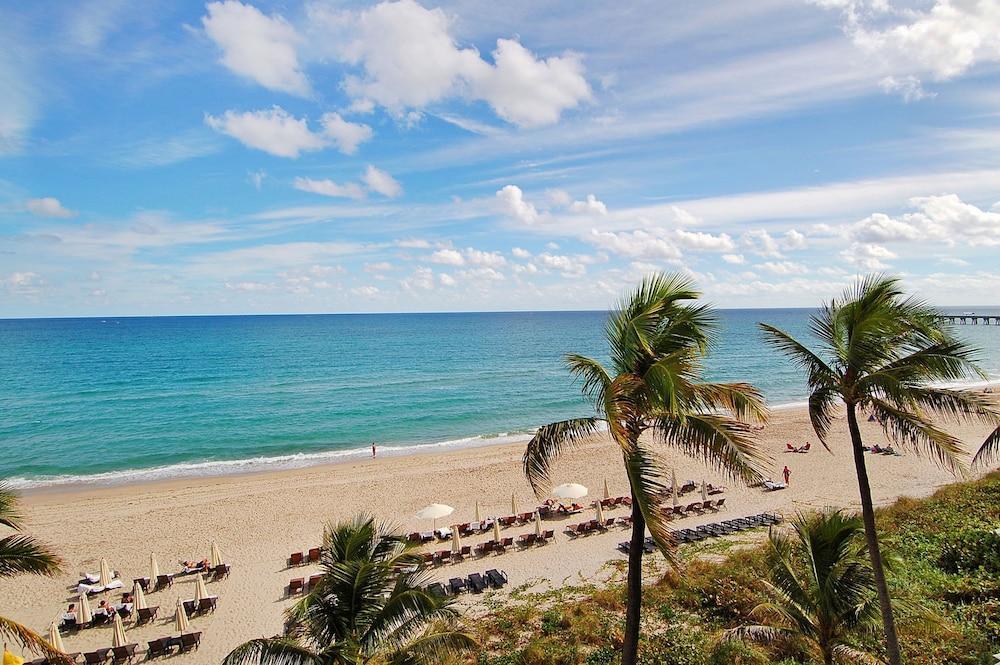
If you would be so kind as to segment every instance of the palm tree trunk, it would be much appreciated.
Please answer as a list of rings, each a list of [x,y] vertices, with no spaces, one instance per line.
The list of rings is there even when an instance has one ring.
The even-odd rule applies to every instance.
[[[901,657],[890,598],[886,581],[882,559],[878,542],[872,498],[864,456],[863,444],[857,421],[855,404],[847,404],[847,414],[861,499],[863,519],[867,546],[872,564],[880,605],[886,643],[886,649],[889,665],[901,665]]]
[[[638,502],[633,491],[632,496],[632,532],[628,560],[626,621],[621,665],[635,665],[637,661],[641,605],[642,591],[642,561],[645,531],[645,522]]]

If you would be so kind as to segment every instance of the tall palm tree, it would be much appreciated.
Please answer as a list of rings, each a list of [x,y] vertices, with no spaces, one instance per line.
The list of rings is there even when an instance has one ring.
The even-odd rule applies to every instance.
[[[642,584],[641,569],[644,536],[647,526],[663,553],[669,557],[671,540],[659,499],[664,493],[665,468],[655,448],[671,448],[701,459],[738,480],[759,481],[766,457],[754,446],[752,422],[764,422],[766,411],[759,391],[748,383],[714,383],[701,381],[701,362],[708,348],[716,317],[708,306],[694,303],[700,295],[688,280],[676,275],[656,274],[645,278],[609,315],[605,332],[610,348],[611,365],[606,369],[599,361],[575,354],[566,355],[568,370],[582,380],[582,391],[593,401],[598,415],[551,423],[540,428],[528,444],[523,459],[524,471],[537,496],[542,496],[548,486],[553,463],[564,450],[606,425],[613,443],[621,450],[632,497],[632,531],[628,565],[626,621],[622,665],[634,665],[637,655]]]
[[[370,663],[401,665],[421,665],[439,662],[440,654],[470,647],[475,643],[467,634],[457,629],[451,600],[422,589],[428,580],[420,557],[412,546],[385,524],[365,515],[350,521],[326,527],[321,554],[322,579],[305,597],[287,611],[284,635],[251,640],[233,650],[224,660],[225,665],[358,665]]]
[[[781,329],[761,323],[771,343],[806,369],[810,393],[808,405],[812,425],[820,441],[829,451],[828,434],[838,403],[845,404],[861,500],[866,539],[878,590],[888,658],[891,665],[900,665],[900,653],[879,545],[862,438],[858,424],[858,413],[874,415],[891,441],[929,455],[957,474],[964,470],[961,441],[933,423],[934,416],[994,425],[1000,422],[1000,413],[987,397],[971,391],[936,387],[936,385],[983,374],[975,364],[975,350],[951,335],[938,311],[921,301],[904,295],[897,279],[877,275],[864,278],[810,319],[810,332],[819,340],[819,351],[813,351]]]
[[[17,505],[18,497],[6,484],[0,482],[0,526],[12,531],[0,539],[0,578],[12,577],[16,575],[27,574],[51,576],[60,572],[61,560],[33,537],[23,533],[23,519]],[[32,652],[43,653],[56,659],[60,656],[46,640],[35,632],[11,619],[0,616],[0,638],[13,641]]]
[[[751,611],[750,617],[760,620],[762,624],[742,626],[725,632],[725,638],[746,640],[766,644],[782,639],[803,640],[825,665],[840,661],[854,663],[881,663],[879,659],[860,648],[852,639],[860,634],[878,631],[879,612],[873,572],[863,539],[863,521],[857,517],[847,517],[839,511],[798,517],[793,523],[796,537],[792,538],[774,532],[770,535],[767,562],[770,569],[770,580],[763,583],[772,600],[760,604]]]

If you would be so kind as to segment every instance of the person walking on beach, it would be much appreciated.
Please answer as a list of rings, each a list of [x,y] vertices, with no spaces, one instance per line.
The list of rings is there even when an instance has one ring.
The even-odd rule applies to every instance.
[[[374,441],[372,443],[372,458],[375,459],[376,457],[376,445]]]
[[[786,487],[789,483],[790,476],[791,472],[788,466],[786,464],[783,469],[783,476]]]

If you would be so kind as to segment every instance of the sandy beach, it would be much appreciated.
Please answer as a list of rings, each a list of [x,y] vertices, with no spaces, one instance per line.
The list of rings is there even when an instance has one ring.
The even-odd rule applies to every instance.
[[[456,507],[447,524],[471,520],[477,499],[484,514],[508,514],[512,491],[523,512],[538,504],[520,470],[523,445],[501,445],[252,475],[179,480],[101,489],[38,491],[23,496],[28,532],[53,545],[65,561],[65,573],[52,579],[25,576],[4,581],[0,587],[0,613],[43,632],[76,597],[72,589],[83,571],[95,571],[104,556],[130,586],[132,578],[148,575],[149,553],[156,553],[162,571],[177,571],[179,560],[208,558],[210,540],[215,539],[233,572],[228,579],[208,585],[210,593],[220,596],[216,613],[192,619],[191,629],[203,632],[201,650],[178,661],[216,663],[234,646],[248,638],[279,633],[283,611],[292,601],[284,596],[288,579],[313,574],[313,567],[287,569],[288,553],[319,545],[323,524],[366,512],[393,522],[403,531],[428,530],[432,525],[412,517],[419,508],[435,501]],[[803,408],[776,410],[760,441],[773,456],[773,479],[780,479],[782,466],[791,467],[791,487],[777,493],[742,487],[682,455],[666,453],[679,478],[728,485],[723,518],[776,510],[787,515],[806,508],[856,506],[857,490],[844,419],[835,424],[832,455],[818,445]],[[529,582],[557,585],[568,579],[598,577],[605,562],[622,557],[614,547],[627,536],[623,530],[571,540],[560,530],[583,516],[547,522],[557,532],[555,543],[440,567],[434,572],[440,580],[497,567],[507,572],[513,587]],[[906,450],[902,456],[867,456],[875,500],[882,505],[902,496],[923,496],[954,479],[950,473]],[[613,494],[623,494],[627,486],[619,457],[608,442],[596,439],[567,455],[556,468],[556,482],[579,482],[590,488],[590,499],[600,496],[605,477]],[[180,577],[171,589],[148,595],[149,604],[161,606],[160,617],[149,626],[127,627],[130,640],[145,649],[146,641],[176,633],[171,615],[178,599],[194,596],[194,577]],[[102,626],[63,637],[70,652],[111,646],[111,628]],[[987,433],[984,427],[952,427],[972,452]],[[875,423],[862,423],[867,444],[886,442]],[[689,527],[721,518],[710,513],[676,522]],[[785,453],[785,443],[799,445],[812,441],[809,454]],[[531,525],[504,529],[509,537],[532,531]],[[472,545],[489,538],[484,535],[463,540]],[[608,515],[625,514],[621,508]]]

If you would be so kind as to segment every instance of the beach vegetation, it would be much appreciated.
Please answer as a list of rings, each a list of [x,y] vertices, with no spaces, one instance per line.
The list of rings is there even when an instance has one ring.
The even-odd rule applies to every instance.
[[[555,422],[539,428],[527,446],[523,460],[525,474],[539,498],[544,495],[550,483],[553,466],[561,453],[605,426],[622,455],[630,487],[632,530],[628,561],[625,623],[621,649],[623,665],[638,663],[644,540],[647,528],[664,556],[672,557],[672,542],[661,502],[666,493],[669,474],[660,453],[669,449],[695,457],[735,479],[750,483],[763,479],[762,470],[767,458],[755,444],[754,424],[764,422],[767,414],[761,393],[749,383],[715,383],[702,380],[702,364],[718,322],[711,307],[697,302],[700,295],[691,282],[679,275],[653,274],[625,296],[609,316],[605,331],[612,362],[607,367],[597,360],[573,353],[566,356],[567,369],[581,381],[583,393],[592,401],[597,415]]]
[[[298,665],[427,664],[444,662],[456,653],[473,646],[476,642],[457,624],[458,614],[450,598],[425,590],[430,580],[415,547],[388,525],[366,515],[350,521],[330,525],[325,530],[320,556],[321,578],[305,596],[288,610],[283,633],[275,637],[250,640],[234,649],[224,660],[225,665]]]
[[[887,658],[890,665],[902,663],[893,609],[884,570],[858,417],[866,416],[879,423],[890,441],[925,455],[958,474],[964,473],[962,442],[937,424],[942,421],[983,423],[997,428],[984,443],[976,459],[980,464],[994,455],[1000,433],[1000,412],[989,396],[976,391],[939,386],[962,380],[986,377],[976,364],[977,350],[952,335],[939,311],[915,297],[905,295],[897,278],[876,275],[863,278],[838,298],[824,305],[810,320],[809,331],[818,344],[815,350],[772,325],[761,324],[770,342],[804,368],[810,392],[808,406],[811,423],[821,443],[829,449],[828,435],[837,407],[845,406],[861,501],[866,540],[879,598]]]

